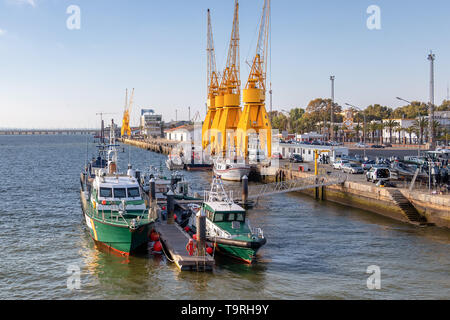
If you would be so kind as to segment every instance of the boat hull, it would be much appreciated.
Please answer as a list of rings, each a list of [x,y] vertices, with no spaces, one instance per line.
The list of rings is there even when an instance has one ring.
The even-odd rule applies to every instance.
[[[256,257],[257,250],[250,248],[242,247],[220,244],[216,244],[216,249],[220,253],[229,257],[245,262],[250,264],[253,263]]]
[[[153,225],[153,221],[142,225],[135,229],[132,229],[125,225],[119,225],[105,222],[90,215],[88,209],[90,204],[86,199],[85,191],[81,191],[81,205],[85,222],[89,230],[91,238],[95,241],[96,244],[101,245],[121,255],[125,255],[126,256],[146,249],[146,247],[149,241],[149,236]]]
[[[92,238],[96,243],[105,246],[122,255],[129,255],[140,251],[146,248],[146,246],[149,240],[149,236],[151,229],[151,223],[141,226],[135,230],[128,228],[128,226],[119,226],[106,223],[103,222],[85,215],[85,219]]]
[[[232,181],[241,181],[243,176],[248,176],[250,173],[250,168],[233,168],[222,170],[216,169],[218,168],[214,168],[214,174],[218,176],[223,180]]]

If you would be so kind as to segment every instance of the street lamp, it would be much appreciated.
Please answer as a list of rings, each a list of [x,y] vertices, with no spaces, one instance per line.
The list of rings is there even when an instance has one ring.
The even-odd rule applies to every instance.
[[[360,108],[348,103],[345,103],[345,105],[352,107],[363,112],[364,121],[363,130],[363,135],[364,153],[364,159],[366,156],[366,137],[365,139],[366,133],[366,111],[365,109],[363,110]]]
[[[331,101],[332,99],[330,110],[331,108],[330,124],[330,128],[332,128],[334,124],[334,86],[335,76],[331,75],[333,76],[330,76],[331,84]],[[331,141],[335,141],[334,130],[333,131],[332,129],[330,133]]]

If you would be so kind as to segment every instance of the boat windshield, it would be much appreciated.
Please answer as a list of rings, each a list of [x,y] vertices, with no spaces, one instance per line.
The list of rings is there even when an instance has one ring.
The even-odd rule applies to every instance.
[[[114,188],[114,198],[126,198],[126,189],[124,188]]]
[[[245,221],[245,217],[244,213],[238,212],[232,212],[230,213],[215,213],[214,218],[214,222],[225,222],[225,221],[229,222],[236,221],[243,222]]]
[[[128,197],[140,197],[140,195],[139,188],[135,187],[136,188],[128,188],[127,191],[128,193]]]
[[[105,198],[112,198],[112,189],[110,188],[102,188],[101,186],[100,191],[100,197]]]

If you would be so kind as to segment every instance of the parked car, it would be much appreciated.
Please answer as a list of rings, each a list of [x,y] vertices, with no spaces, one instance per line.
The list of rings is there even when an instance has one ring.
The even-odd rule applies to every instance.
[[[392,147],[392,144],[388,143],[383,144],[384,147]]]
[[[377,163],[373,160],[368,160],[370,161],[364,161],[361,166],[363,166],[361,167],[365,170],[369,170],[372,166],[376,164]]]
[[[339,170],[343,169],[342,168],[342,165],[346,163],[350,163],[349,162],[348,160],[338,160],[333,163],[333,168]]]
[[[355,144],[355,147],[360,148],[367,148],[368,146],[366,144],[362,143],[359,143]]]
[[[372,148],[386,148],[382,145],[379,145],[375,144],[370,147]]]
[[[294,154],[296,153],[292,154],[291,154],[289,158],[289,162],[294,163],[302,163],[303,161],[303,159],[301,155],[299,154]]]
[[[364,172],[363,168],[358,164],[356,163],[346,163],[342,165],[342,171],[346,173],[355,174],[363,174]]]
[[[282,153],[276,152],[272,154],[272,158],[275,159],[283,159],[282,155],[280,154]]]
[[[385,167],[372,167],[366,174],[366,180],[375,183],[378,181],[386,181],[390,179],[391,177],[391,173],[389,169]]]

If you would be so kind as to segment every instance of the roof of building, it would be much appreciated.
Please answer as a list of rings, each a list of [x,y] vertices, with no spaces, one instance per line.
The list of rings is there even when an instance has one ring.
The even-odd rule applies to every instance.
[[[169,129],[163,130],[166,132],[171,132],[180,130],[187,131],[192,131],[194,130],[194,126],[192,125],[183,125],[181,126]]]

